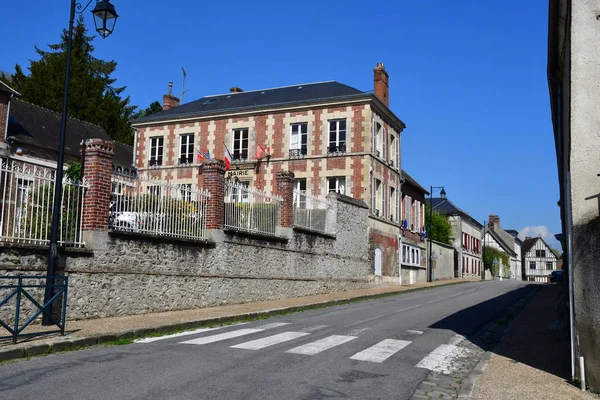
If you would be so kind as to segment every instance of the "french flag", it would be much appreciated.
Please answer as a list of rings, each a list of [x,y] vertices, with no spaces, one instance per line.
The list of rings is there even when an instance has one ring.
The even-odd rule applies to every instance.
[[[232,160],[232,157],[226,145],[225,146],[225,151],[224,160],[226,168],[226,170],[227,172],[230,168]]]

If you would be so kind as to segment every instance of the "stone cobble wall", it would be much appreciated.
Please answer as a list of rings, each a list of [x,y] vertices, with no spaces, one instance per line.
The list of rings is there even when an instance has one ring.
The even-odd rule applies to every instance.
[[[61,256],[60,271],[69,277],[68,319],[82,319],[186,309],[321,294],[338,291],[358,289],[368,285],[369,266],[368,241],[368,209],[360,202],[340,196],[337,200],[336,236],[321,235],[297,230],[290,230],[291,235],[285,240],[229,233],[225,232],[222,240],[207,244],[109,234],[108,232],[96,232],[94,252],[68,252]],[[12,246],[0,248],[0,275],[45,275],[47,250]],[[0,318],[8,318],[12,309],[3,307],[0,311]]]

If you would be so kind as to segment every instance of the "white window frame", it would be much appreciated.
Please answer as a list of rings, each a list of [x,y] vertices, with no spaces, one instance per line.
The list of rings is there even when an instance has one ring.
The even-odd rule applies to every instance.
[[[406,265],[419,267],[421,258],[421,249],[417,247],[402,243],[402,265]]]
[[[415,200],[415,228],[414,230],[418,232],[421,228],[421,202],[417,200],[416,202]]]
[[[227,195],[229,203],[249,203],[249,195],[248,191],[240,190],[234,187],[229,187]],[[251,187],[250,186],[250,181],[241,181],[241,180],[236,183],[247,188]]]
[[[180,187],[180,199],[186,201],[190,202],[192,198],[192,184],[190,183],[188,184],[181,184]]]
[[[249,128],[239,128],[237,129],[233,129],[232,140],[232,159],[235,161],[243,161],[248,159],[249,155]],[[243,145],[245,140],[245,146]]]
[[[381,216],[382,209],[379,209],[380,203],[380,191],[382,183],[379,179],[373,177],[372,192],[372,208],[371,213],[376,216]]]
[[[193,133],[180,134],[179,159],[179,164],[189,164],[193,163],[194,159],[194,144],[195,134]]]
[[[387,163],[388,156],[387,152],[387,148],[386,144],[387,140],[387,130],[384,125],[384,127],[382,129],[382,151],[381,158]]]
[[[152,166],[154,165],[159,166],[163,165],[164,147],[164,136],[155,136],[150,138],[150,152],[149,165]],[[154,159],[154,164],[153,162]]]
[[[307,178],[299,178],[294,180],[294,188],[296,192],[294,195],[295,196],[294,203],[296,207],[302,209],[306,209],[307,201],[306,197],[299,194],[300,193],[306,194],[307,188]]]
[[[328,120],[328,153],[344,153],[346,152],[348,136],[347,127],[348,129],[346,118],[340,119],[334,119]],[[333,132],[335,135],[335,140],[333,141],[330,139]],[[341,132],[343,132],[344,139],[340,140]],[[344,129],[341,129],[340,126],[343,121]],[[335,125],[334,129],[332,129],[332,123],[336,124]],[[332,149],[333,146],[336,149]]]
[[[329,193],[335,192],[338,193],[345,195],[346,182],[346,178],[341,176],[337,176],[333,177],[328,177],[326,181],[327,185],[326,192]],[[334,190],[331,190],[332,185],[331,184],[332,180],[334,183]]]
[[[308,122],[301,122],[299,123],[294,123],[290,124],[290,153],[297,153],[294,155],[307,155],[308,151]],[[296,132],[293,131],[296,129]]]
[[[390,150],[390,154],[388,159],[386,159],[386,160],[390,166],[391,165],[393,167],[397,167],[394,165],[396,158],[396,153],[397,149],[396,136],[391,133],[390,134],[390,144],[389,146]]]

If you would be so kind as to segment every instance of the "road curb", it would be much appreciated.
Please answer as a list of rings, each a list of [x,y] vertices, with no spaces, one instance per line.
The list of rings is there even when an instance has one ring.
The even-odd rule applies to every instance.
[[[136,328],[122,331],[118,333],[92,336],[88,336],[65,339],[61,337],[57,341],[41,344],[35,344],[14,349],[0,349],[0,363],[17,359],[50,354],[55,352],[70,351],[103,344],[121,339],[132,339],[160,333],[167,334],[176,330],[191,330],[205,325],[236,322],[265,317],[273,317],[279,315],[347,304],[360,301],[371,300],[438,288],[480,281],[466,281],[450,282],[436,285],[378,293],[318,302],[302,305],[276,308],[260,311],[249,312],[233,315],[223,316],[178,323],[171,323],[148,328]]]

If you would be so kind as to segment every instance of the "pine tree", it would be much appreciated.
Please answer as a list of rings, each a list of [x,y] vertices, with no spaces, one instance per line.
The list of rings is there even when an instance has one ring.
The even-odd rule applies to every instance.
[[[68,107],[67,115],[102,126],[113,139],[128,144],[133,144],[133,131],[129,124],[136,107],[131,105],[129,96],[123,98],[122,94],[126,88],[114,86],[116,80],[110,76],[116,69],[117,64],[114,60],[108,61],[101,60],[93,56],[94,48],[92,44],[94,37],[88,35],[81,15],[74,26],[72,48]],[[44,51],[36,46],[35,50],[41,58],[36,61],[30,60],[29,75],[24,74],[22,67],[17,64],[11,82],[14,88],[23,95],[23,99],[32,103],[62,113],[62,106],[68,37],[68,32],[64,30],[59,43],[49,45],[50,51]]]

